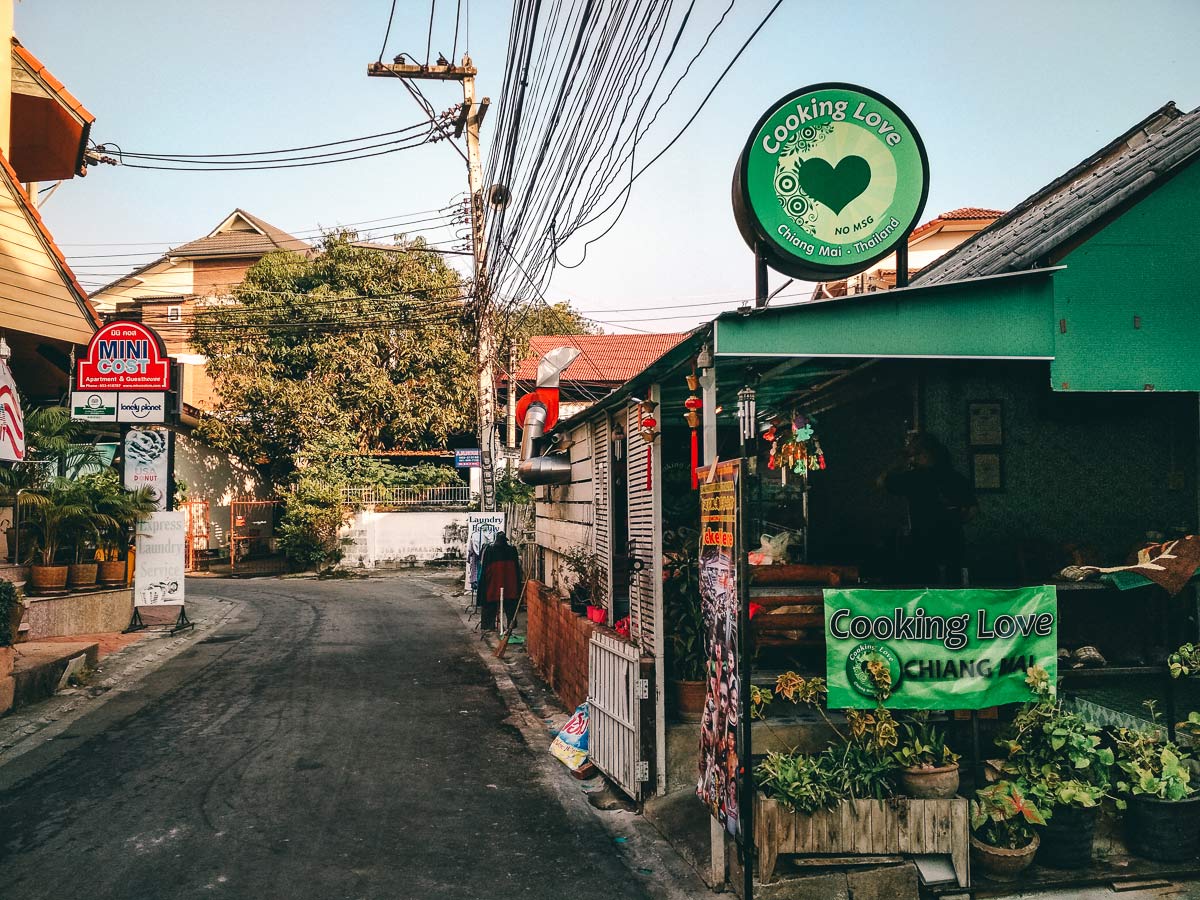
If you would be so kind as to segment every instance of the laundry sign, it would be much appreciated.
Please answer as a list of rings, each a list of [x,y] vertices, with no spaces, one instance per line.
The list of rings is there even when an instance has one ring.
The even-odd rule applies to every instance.
[[[735,170],[733,197],[735,217],[745,241],[763,254],[769,266],[794,277],[819,281],[860,272],[892,252],[919,220],[928,193],[928,163],[924,145],[908,117],[886,98],[865,88],[843,83],[823,83],[792,92],[772,105],[753,128]]]
[[[136,606],[179,605],[184,604],[185,578],[185,547],[187,535],[186,511],[159,511],[137,524],[134,588],[134,602]]]
[[[955,589],[874,590],[858,589],[825,589],[824,594],[827,650],[826,670],[829,708],[871,708],[877,704],[881,674],[888,687],[887,706],[904,709],[976,709],[1029,700],[1032,694],[1025,680],[1028,668],[1036,665],[1048,671],[1052,685],[1057,673],[1057,595],[1053,585],[1007,590]]]

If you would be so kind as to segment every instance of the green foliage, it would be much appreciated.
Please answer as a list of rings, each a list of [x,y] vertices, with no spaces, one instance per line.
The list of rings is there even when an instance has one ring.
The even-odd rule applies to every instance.
[[[260,467],[275,484],[284,484],[313,446],[331,438],[345,449],[362,450],[384,447],[422,448],[442,444],[450,435],[471,429],[474,421],[474,363],[459,277],[436,254],[391,252],[354,246],[354,234],[328,234],[319,253],[311,257],[290,253],[268,254],[252,267],[235,293],[237,304],[210,308],[198,314],[193,342],[209,359],[208,367],[222,404],[200,427],[205,439]]]
[[[8,646],[12,644],[14,636],[11,630],[14,608],[21,603],[17,588],[13,583],[6,580],[0,580],[0,647]]]
[[[704,680],[708,659],[705,626],[701,609],[699,586],[698,530],[686,526],[665,531],[663,542],[664,613],[666,632],[671,638],[671,651],[669,661],[670,677],[674,680],[695,681]]]
[[[0,468],[0,491],[11,497],[19,490],[48,486],[52,478],[84,468],[103,464],[102,453],[92,444],[79,443],[86,431],[84,424],[71,420],[69,410],[64,407],[48,407],[27,410],[24,420],[26,443],[26,460]]]
[[[560,555],[560,559],[573,577],[575,589],[583,593],[591,604],[597,606],[603,605],[607,594],[607,572],[599,555],[582,545],[576,545]]]
[[[134,491],[127,490],[121,485],[115,469],[107,468],[99,472],[81,478],[80,482],[86,492],[94,514],[96,540],[106,559],[119,559],[122,551],[127,547],[135,525],[146,518],[157,509],[152,490],[148,488],[141,488]]]
[[[1031,669],[1027,679],[1037,699],[1024,705],[1007,730],[997,738],[996,744],[1007,753],[1002,767],[1005,775],[1050,816],[1056,806],[1095,807],[1109,790],[1114,755],[1111,749],[1101,746],[1100,729],[1077,714],[1066,711],[1053,694],[1044,669]]]
[[[1018,784],[1004,780],[979,789],[970,804],[971,826],[979,840],[994,847],[1010,849],[1019,849],[1028,846],[1034,837],[1033,825],[1046,825],[1046,818],[1033,799],[1025,795]]]
[[[901,724],[901,737],[893,757],[900,766],[906,768],[935,768],[956,765],[961,757],[946,744],[944,734],[929,722],[927,713],[914,713],[909,721]]]
[[[342,503],[340,487],[322,478],[319,474],[306,474],[298,479],[285,493],[285,510],[280,525],[278,543],[290,563],[297,569],[324,571],[342,560],[344,540],[339,536],[339,529],[350,519],[350,509]]]
[[[1120,728],[1115,733],[1117,766],[1121,773],[1116,785],[1118,792],[1123,795],[1139,795],[1172,801],[1185,800],[1197,791],[1190,781],[1190,770],[1187,764],[1188,753],[1167,739],[1153,701],[1146,701],[1152,724],[1141,728]],[[1125,808],[1125,797],[1117,800],[1118,808]]]
[[[530,337],[544,335],[583,335],[600,333],[599,326],[579,313],[566,300],[549,305],[540,300],[518,305],[514,311],[505,318],[506,327],[500,335],[502,346],[513,346],[519,360],[529,355]]]
[[[45,566],[55,565],[61,550],[68,547],[74,550],[73,558],[77,562],[85,542],[89,539],[98,540],[100,528],[114,525],[106,515],[97,513],[94,504],[94,497],[84,482],[55,477],[39,488],[26,489],[18,498],[22,511],[22,527],[32,536],[31,548],[39,564]]]
[[[510,469],[506,469],[499,474],[496,483],[496,499],[498,507],[503,507],[509,505],[523,506],[532,503],[534,499],[534,487],[521,482]]]
[[[1180,646],[1177,651],[1168,655],[1167,661],[1169,671],[1171,678],[1189,677],[1200,672],[1200,648],[1191,643],[1187,643]]]

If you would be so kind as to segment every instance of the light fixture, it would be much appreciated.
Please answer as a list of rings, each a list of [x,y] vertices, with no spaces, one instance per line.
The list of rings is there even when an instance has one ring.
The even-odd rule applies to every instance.
[[[10,359],[12,355],[12,350],[6,339],[3,335],[0,335],[0,359],[6,361]]]

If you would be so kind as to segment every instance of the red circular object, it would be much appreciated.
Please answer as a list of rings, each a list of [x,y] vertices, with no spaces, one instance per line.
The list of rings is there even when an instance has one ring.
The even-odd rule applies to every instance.
[[[536,401],[540,402],[547,407],[547,416],[544,431],[550,431],[557,422],[559,410],[559,391],[555,388],[539,388],[532,392],[524,395],[518,400],[516,412],[516,419],[519,426],[523,427],[529,406]]]
[[[689,396],[684,403],[686,409],[694,411],[702,408],[703,404],[702,399],[696,396]]]
[[[652,417],[645,417],[641,422],[641,427],[647,429],[651,429],[655,428],[657,424],[656,420]]]

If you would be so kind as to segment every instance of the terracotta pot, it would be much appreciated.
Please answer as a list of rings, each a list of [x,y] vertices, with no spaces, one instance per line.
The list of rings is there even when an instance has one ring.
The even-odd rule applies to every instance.
[[[901,769],[901,784],[906,795],[918,799],[948,799],[956,796],[959,785],[959,767],[957,763],[940,767],[915,767]]]
[[[687,681],[677,680],[671,682],[672,690],[673,708],[678,719],[685,722],[701,722],[706,700],[706,683],[702,681]]]
[[[95,588],[97,582],[98,564],[94,562],[73,564],[69,566],[69,583],[72,589],[79,590]]]
[[[40,593],[66,590],[68,570],[68,565],[53,565],[49,566],[33,565],[30,569],[30,587],[32,592]]]
[[[98,579],[102,584],[109,586],[119,586],[125,584],[127,572],[127,562],[123,560],[104,561],[99,564]]]
[[[1129,797],[1126,817],[1128,846],[1133,853],[1148,859],[1165,862],[1191,860],[1200,855],[1200,794],[1178,802],[1138,795]]]
[[[988,878],[998,881],[1015,881],[1032,862],[1040,844],[1040,838],[1035,834],[1029,844],[1022,848],[1012,849],[991,846],[982,842],[972,835],[970,839],[972,861]]]

